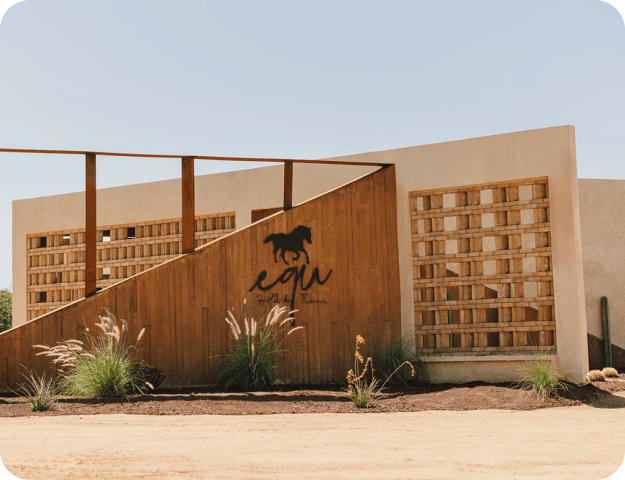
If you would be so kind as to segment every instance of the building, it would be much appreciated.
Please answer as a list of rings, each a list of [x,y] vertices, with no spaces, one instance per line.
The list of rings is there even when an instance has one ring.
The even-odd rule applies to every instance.
[[[625,342],[620,291],[623,262],[617,240],[625,232],[619,199],[625,192],[623,181],[577,180],[574,128],[565,126],[329,159],[334,161],[394,165],[383,169],[369,165],[294,165],[293,178],[294,209],[282,212],[284,167],[278,166],[195,177],[195,246],[203,248],[181,256],[181,181],[174,180],[98,190],[97,288],[105,290],[84,300],[85,222],[84,192],[18,201],[13,203],[13,267],[14,329],[0,336],[0,384],[11,385],[19,364],[29,360],[29,343],[71,332],[79,336],[85,316],[95,316],[103,306],[149,330],[144,359],[164,369],[172,386],[206,382],[227,350],[228,340],[222,314],[245,299],[258,311],[277,298],[294,304],[306,332],[289,348],[282,369],[293,383],[326,383],[343,379],[352,357],[353,337],[415,335],[434,381],[513,381],[524,361],[544,352],[559,360],[571,379],[581,381],[588,368],[588,344],[597,363],[601,352],[600,296],[608,296],[612,309],[612,342],[618,355]],[[300,224],[313,232],[306,254],[310,262],[274,259],[265,238],[271,233],[291,233]],[[281,281],[268,295],[251,288],[259,283],[261,272],[271,279],[288,267],[296,267],[294,286]],[[329,281],[298,292],[297,280],[303,266]]]

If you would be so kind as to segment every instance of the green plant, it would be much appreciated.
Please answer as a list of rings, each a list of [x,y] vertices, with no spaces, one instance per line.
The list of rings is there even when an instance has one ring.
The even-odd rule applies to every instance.
[[[141,370],[136,368],[135,354],[137,350],[135,346],[127,341],[126,335],[128,327],[126,320],[120,320],[121,328],[115,316],[107,310],[107,315],[99,317],[100,321],[96,325],[100,331],[96,337],[87,334],[87,343],[77,340],[68,340],[59,342],[53,348],[41,344],[34,347],[44,350],[36,355],[45,355],[54,359],[53,363],[57,364],[61,373],[59,382],[63,394],[75,396],[115,397],[133,393],[142,394],[153,387],[142,377]],[[139,342],[145,330],[143,328],[137,338],[135,344]]]
[[[425,366],[416,352],[414,338],[409,335],[397,338],[394,342],[389,342],[385,340],[374,341],[372,357],[373,363],[376,367],[376,371],[382,381],[386,382],[390,385],[401,385],[406,386],[415,381],[427,382],[429,380]],[[414,369],[408,368],[410,364]]]
[[[375,378],[372,357],[368,357],[366,362],[359,350],[360,345],[365,344],[363,336],[357,335],[355,352],[354,369],[350,369],[346,378],[348,385],[347,393],[350,398],[358,408],[370,408],[375,406],[385,386],[401,368],[405,365],[410,367],[412,376],[415,376],[415,370],[411,362],[407,360],[400,364],[386,379],[382,385],[378,387],[379,381]],[[371,380],[367,381],[366,377],[369,367],[371,368]]]
[[[8,330],[12,328],[12,295],[10,291],[11,290],[3,289],[0,292],[0,333],[4,331]]]
[[[40,412],[49,410],[53,408],[57,402],[59,391],[59,386],[51,376],[46,377],[45,371],[40,377],[35,371],[29,371],[29,375],[22,374],[27,381],[19,385],[16,393],[27,400],[33,411]]]
[[[226,390],[237,388],[245,391],[262,390],[270,388],[277,383],[279,379],[273,361],[274,354],[281,351],[285,338],[289,335],[303,327],[290,328],[291,316],[294,311],[288,312],[288,308],[275,305],[267,315],[257,322],[243,313],[242,326],[230,310],[226,320],[236,344],[227,355],[225,361],[218,370],[214,382],[217,387]],[[285,313],[287,318],[281,319]]]
[[[564,374],[558,365],[545,356],[539,356],[538,358],[526,362],[521,371],[521,378],[520,387],[526,390],[535,391],[540,397],[544,399],[554,394],[559,390],[564,390],[568,387],[561,381],[564,379]]]
[[[363,378],[356,382],[350,397],[354,404],[359,408],[371,408],[377,405],[379,397],[381,394],[381,388],[379,388],[379,383],[377,379],[373,377],[370,382]]]
[[[146,385],[151,390],[155,390],[163,383],[165,376],[162,369],[143,363],[138,362],[134,364],[131,370],[131,374],[135,377],[144,381]]]

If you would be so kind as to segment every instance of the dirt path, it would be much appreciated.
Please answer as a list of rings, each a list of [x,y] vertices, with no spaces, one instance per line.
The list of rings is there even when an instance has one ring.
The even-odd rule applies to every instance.
[[[625,416],[622,409],[580,406],[529,411],[482,410],[461,412],[439,411],[360,415],[347,414],[162,416],[108,415],[0,418],[0,456],[10,472],[23,479],[120,478],[306,479],[310,478],[339,479],[429,478],[434,479],[520,479],[542,477],[552,479],[604,479],[617,470],[625,455]]]

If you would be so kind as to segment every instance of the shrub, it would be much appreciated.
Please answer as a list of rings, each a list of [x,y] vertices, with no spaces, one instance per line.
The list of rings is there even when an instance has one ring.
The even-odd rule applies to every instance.
[[[413,376],[415,372],[413,365],[407,360],[402,363],[389,375],[380,387],[379,382],[374,376],[374,370],[372,357],[368,357],[366,362],[359,351],[359,346],[365,343],[364,337],[357,335],[355,352],[354,369],[350,369],[346,378],[348,385],[347,393],[350,398],[358,408],[367,408],[374,407],[377,403],[382,391],[386,384],[405,365],[410,366]],[[371,381],[367,381],[366,377],[369,367],[371,368]]]
[[[273,361],[273,355],[281,350],[285,337],[304,327],[290,328],[291,315],[294,311],[288,312],[288,308],[276,305],[269,313],[258,322],[244,314],[243,329],[231,311],[225,319],[235,340],[235,345],[227,355],[225,361],[219,369],[215,377],[215,386],[225,390],[236,388],[246,391],[263,390],[270,388],[277,383],[279,379]],[[286,318],[280,318],[286,314]]]
[[[588,382],[606,381],[605,380],[605,374],[600,370],[591,370],[586,374],[586,378]]]
[[[0,333],[4,331],[8,330],[12,328],[12,295],[10,291],[3,288],[0,292]]]
[[[19,385],[16,393],[27,400],[33,411],[40,412],[49,410],[53,408],[57,402],[59,391],[59,387],[51,376],[46,377],[45,371],[40,377],[33,371],[29,371],[29,375],[22,374],[27,381]]]
[[[535,391],[540,397],[544,399],[554,394],[559,390],[566,389],[565,385],[562,381],[564,375],[558,365],[550,361],[547,357],[541,356],[534,360],[527,361],[523,368],[522,366],[520,387],[527,390]]]
[[[415,381],[421,381],[426,382],[429,380],[425,366],[421,361],[416,351],[413,337],[409,335],[397,339],[393,342],[382,341],[378,341],[374,343],[372,358],[377,373],[381,380],[391,385],[401,385],[406,386]],[[409,368],[411,364],[413,369]],[[393,372],[396,372],[393,377]]]
[[[59,342],[53,347],[42,345],[34,346],[44,350],[38,354],[54,358],[53,363],[58,364],[61,372],[60,382],[62,394],[76,396],[117,397],[133,393],[142,394],[153,387],[143,377],[141,370],[135,368],[136,363],[135,359],[136,347],[126,340],[127,324],[126,320],[120,320],[121,328],[115,316],[107,310],[107,315],[99,317],[100,321],[96,325],[100,331],[97,336],[93,337],[87,334],[87,343],[77,340],[68,340]],[[136,344],[140,340],[145,330],[144,328],[137,337]]]
[[[165,376],[162,370],[153,366],[142,363],[135,363],[131,370],[131,374],[138,379],[143,380],[150,390],[155,390],[161,385],[164,380]]]

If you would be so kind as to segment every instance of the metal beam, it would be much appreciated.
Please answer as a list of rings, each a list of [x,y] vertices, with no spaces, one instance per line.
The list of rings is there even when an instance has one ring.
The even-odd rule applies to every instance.
[[[286,211],[292,208],[293,179],[293,161],[284,161],[284,189],[283,210]]]
[[[84,155],[88,153],[92,153],[98,156],[112,156],[150,158],[176,158],[187,157],[202,160],[237,161],[254,162],[281,163],[288,161],[295,163],[325,164],[334,165],[374,166],[385,167],[393,164],[375,162],[360,162],[333,160],[286,159],[272,158],[234,157],[191,155],[178,155],[164,154],[166,155],[152,154],[122,153],[108,152],[91,152],[67,150],[48,150],[26,149],[14,149],[0,148],[0,153],[22,153],[45,154]]]
[[[194,186],[194,157],[183,157],[182,160],[182,253],[189,253],[195,251],[195,209]]]
[[[95,294],[96,290],[97,234],[97,220],[96,216],[97,212],[96,189],[96,154],[92,153],[86,153],[85,173],[86,183],[85,198],[86,220],[86,237],[85,241],[86,245],[85,274],[85,297]]]

